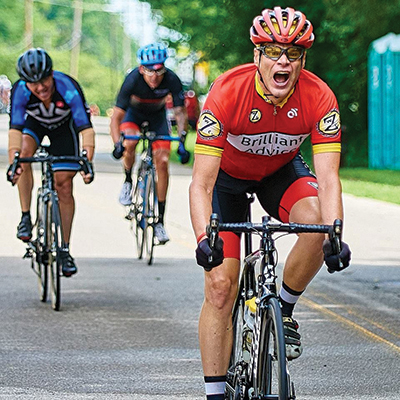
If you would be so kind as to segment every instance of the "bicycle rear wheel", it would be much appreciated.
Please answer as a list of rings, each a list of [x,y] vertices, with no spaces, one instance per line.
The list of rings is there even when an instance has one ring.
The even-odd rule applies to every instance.
[[[62,237],[61,220],[57,196],[53,194],[48,210],[50,216],[49,223],[49,257],[50,283],[51,300],[52,308],[56,311],[60,311],[61,299],[61,268],[60,251],[62,247]]]
[[[40,187],[37,194],[36,227],[36,239],[33,243],[35,250],[32,260],[32,268],[36,274],[38,279],[38,288],[40,301],[45,302],[47,301],[48,285],[48,255],[46,250],[47,246],[46,228],[47,214],[47,206],[41,192],[41,188]]]
[[[277,298],[270,298],[265,307],[261,310],[260,323],[260,329],[255,333],[259,338],[255,356],[256,363],[254,364],[253,379],[255,395],[260,397],[269,396],[268,399],[285,400],[290,400],[292,397],[289,389],[290,383],[286,355],[284,332],[281,310]]]
[[[248,399],[247,392],[247,382],[248,384],[247,374],[248,360],[244,360],[243,351],[243,341],[244,309],[244,299],[240,298],[235,305],[232,316],[233,332],[233,343],[227,375],[227,378],[225,394],[226,398],[230,400],[240,400]]]
[[[144,239],[146,254],[146,258],[148,265],[151,265],[153,261],[153,256],[155,241],[154,227],[158,219],[158,212],[156,191],[155,182],[155,175],[153,170],[152,172],[147,174],[146,179],[145,191],[144,214],[145,223],[144,232]]]
[[[132,220],[132,229],[134,232],[138,258],[141,259],[143,255],[144,243],[144,226],[145,222],[143,217],[144,213],[143,209],[144,205],[144,201],[143,197],[144,193],[144,186],[143,177],[139,171],[133,195],[134,218]]]

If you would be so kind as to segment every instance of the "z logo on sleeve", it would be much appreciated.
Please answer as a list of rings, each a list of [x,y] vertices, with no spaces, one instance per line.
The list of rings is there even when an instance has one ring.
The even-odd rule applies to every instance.
[[[319,122],[317,127],[319,132],[321,135],[331,137],[337,135],[339,132],[341,127],[340,120],[340,116],[338,110],[334,109],[324,116]]]
[[[221,124],[215,116],[209,111],[204,111],[201,115],[199,119],[198,126],[198,133],[202,138],[207,140],[214,139],[222,135],[222,128]]]

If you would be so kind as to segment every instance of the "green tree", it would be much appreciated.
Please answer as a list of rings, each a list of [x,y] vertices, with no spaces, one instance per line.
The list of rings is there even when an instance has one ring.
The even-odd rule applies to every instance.
[[[96,102],[103,113],[114,104],[118,89],[123,79],[126,67],[122,63],[124,52],[123,46],[124,38],[123,27],[118,14],[106,12],[104,7],[110,2],[106,0],[83,0],[83,8],[81,46],[78,80],[82,86],[88,102]],[[47,50],[53,60],[54,68],[66,73],[70,72],[71,40],[72,36],[74,11],[70,0],[61,0],[56,2],[34,2],[33,27],[33,45]],[[0,74],[6,74],[13,82],[17,80],[18,76],[15,70],[15,65],[19,56],[25,49],[25,15],[24,0],[2,0],[2,13],[0,13],[0,32],[2,39],[0,43]],[[132,43],[132,55],[136,50],[136,44]]]

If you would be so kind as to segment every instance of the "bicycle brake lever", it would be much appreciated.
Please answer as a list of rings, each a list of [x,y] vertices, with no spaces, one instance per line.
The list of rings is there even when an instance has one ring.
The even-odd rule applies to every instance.
[[[333,228],[329,233],[329,238],[332,246],[332,250],[333,254],[339,255],[342,249],[341,247],[342,227],[342,220],[338,219],[336,219],[333,224]],[[339,265],[340,269],[343,269],[343,263],[339,256],[338,258],[339,260]]]
[[[12,163],[7,170],[7,179],[14,187],[15,183],[13,183],[13,180],[17,169],[19,165],[20,152],[16,152],[14,156],[14,159]]]
[[[216,240],[218,236],[219,218],[218,214],[214,213],[213,213],[210,218],[210,225],[208,225],[206,231],[207,231],[207,235],[209,238],[210,245],[210,249],[213,250],[214,249]],[[211,263],[213,262],[213,258],[212,253],[211,253],[208,258],[208,262]]]

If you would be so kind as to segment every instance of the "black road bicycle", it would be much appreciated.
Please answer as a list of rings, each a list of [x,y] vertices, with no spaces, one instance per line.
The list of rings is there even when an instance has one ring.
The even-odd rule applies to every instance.
[[[40,146],[33,157],[20,158],[19,153],[16,153],[13,162],[9,168],[8,179],[12,180],[16,170],[21,163],[41,163],[41,185],[37,190],[36,213],[36,220],[33,228],[36,235],[27,243],[28,245],[24,258],[30,258],[32,269],[38,277],[39,294],[41,302],[46,302],[47,300],[49,286],[50,286],[51,302],[52,308],[57,311],[60,310],[61,300],[61,275],[62,277],[60,254],[59,254],[63,244],[63,236],[59,204],[58,196],[54,186],[54,177],[53,164],[56,162],[78,162],[85,173],[94,176],[93,170],[85,151],[82,152],[82,156],[53,156],[48,153],[45,146]]]
[[[245,234],[245,256],[240,277],[238,292],[233,308],[232,316],[233,328],[233,344],[227,376],[226,398],[233,400],[294,400],[296,397],[293,383],[290,377],[286,352],[283,321],[280,304],[278,299],[276,266],[278,262],[274,234],[279,233],[285,234],[300,233],[328,233],[334,249],[339,252],[341,240],[342,224],[341,220],[335,220],[334,225],[326,225],[283,223],[273,220],[268,216],[262,217],[262,223],[251,223],[250,205],[254,198],[253,194],[249,199],[247,222],[235,223],[219,223],[218,214],[212,214],[207,232],[213,247],[219,231],[227,231]],[[252,233],[260,236],[260,244],[257,250],[252,251]]]
[[[155,235],[154,228],[157,223],[159,218],[157,188],[157,176],[153,159],[153,144],[155,140],[174,141],[180,141],[180,137],[164,136],[156,136],[155,132],[149,131],[149,124],[146,122],[141,125],[141,134],[137,136],[133,135],[121,135],[121,141],[126,140],[141,140],[143,145],[137,170],[135,184],[133,188],[132,200],[132,204],[127,207],[127,212],[125,218],[132,222],[131,229],[135,235],[138,258],[142,260],[144,253],[149,266],[153,263],[153,258],[154,246],[158,244]]]

